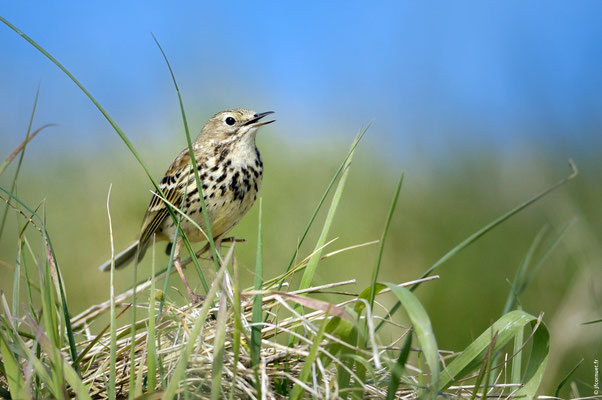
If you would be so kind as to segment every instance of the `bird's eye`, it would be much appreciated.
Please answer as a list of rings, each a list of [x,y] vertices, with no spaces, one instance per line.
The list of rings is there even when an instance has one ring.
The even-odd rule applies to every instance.
[[[230,125],[230,126],[235,124],[236,121],[235,120],[233,117],[227,117],[225,120],[226,124]]]

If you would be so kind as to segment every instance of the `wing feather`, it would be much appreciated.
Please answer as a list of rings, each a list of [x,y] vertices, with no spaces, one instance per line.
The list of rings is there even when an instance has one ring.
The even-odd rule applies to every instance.
[[[188,149],[184,149],[176,158],[164,175],[164,177],[160,182],[159,186],[164,195],[166,200],[179,208],[180,202],[185,191],[191,164]],[[140,241],[141,245],[146,243],[152,236],[164,220],[169,216],[169,212],[165,202],[158,195],[153,195],[149,205],[141,228]]]

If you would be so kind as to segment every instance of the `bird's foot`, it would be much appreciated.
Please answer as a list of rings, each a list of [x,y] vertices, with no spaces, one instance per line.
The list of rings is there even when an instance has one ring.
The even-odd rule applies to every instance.
[[[191,306],[194,306],[202,304],[205,301],[206,297],[207,296],[198,295],[191,291],[188,294],[190,301]]]

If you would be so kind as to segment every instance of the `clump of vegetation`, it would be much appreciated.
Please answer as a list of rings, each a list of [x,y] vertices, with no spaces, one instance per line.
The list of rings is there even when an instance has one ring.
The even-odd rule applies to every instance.
[[[518,297],[532,279],[529,257],[517,274],[503,314],[461,352],[439,350],[428,314],[413,291],[438,277],[432,274],[445,262],[503,222],[576,175],[576,170],[568,177],[483,227],[453,248],[413,282],[382,283],[378,278],[388,231],[402,187],[403,173],[398,181],[379,240],[332,251],[331,227],[344,190],[355,150],[366,131],[360,132],[327,186],[280,276],[266,277],[263,272],[263,259],[271,252],[262,245],[262,205],[260,200],[254,287],[240,288],[235,240],[226,251],[214,251],[212,279],[207,279],[194,252],[186,263],[193,263],[201,281],[210,282],[204,304],[180,306],[172,300],[168,291],[173,259],[164,270],[155,272],[154,246],[152,278],[138,283],[135,267],[131,289],[117,296],[114,291],[114,270],[111,274],[110,299],[75,316],[71,316],[59,267],[45,223],[44,210],[26,205],[12,190],[0,186],[0,197],[19,218],[20,228],[11,302],[2,293],[0,325],[0,398],[233,398],[372,398],[376,399],[458,397],[534,398],[544,376],[549,350],[549,333],[541,317],[520,310]],[[342,289],[356,281],[338,281],[316,286],[313,279],[322,260],[364,245],[379,246],[371,279],[360,293],[347,292]],[[86,89],[55,59],[32,40],[2,19],[71,77],[109,121],[148,174],[159,194],[159,188],[128,138]],[[322,208],[328,208],[314,250],[299,262],[299,250]],[[335,304],[316,298],[313,294],[334,292],[348,297],[347,301]],[[175,205],[169,205],[176,224],[184,217]],[[403,308],[410,325],[405,326],[394,311]],[[390,310],[379,301],[386,295],[396,301]],[[23,153],[32,136],[27,138],[16,154]],[[37,254],[32,243],[38,239],[42,250]],[[102,323],[102,316],[109,314],[109,323]],[[180,98],[183,120],[187,123]],[[109,196],[107,207],[110,222]]]

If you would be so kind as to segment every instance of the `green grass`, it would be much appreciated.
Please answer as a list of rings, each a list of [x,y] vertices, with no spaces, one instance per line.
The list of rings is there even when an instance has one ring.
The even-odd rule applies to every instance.
[[[98,243],[122,243],[125,236],[133,237],[149,193],[133,184],[109,205],[101,176],[85,170],[76,159],[64,170],[85,175],[89,186],[81,189],[91,197],[105,198],[109,215],[86,211],[86,225],[77,216],[84,204],[100,204],[79,199],[71,205],[68,198],[57,207],[51,200],[62,187],[46,188],[44,170],[14,190],[19,173],[0,186],[0,198],[6,202],[11,217],[1,237],[2,262],[10,266],[11,253],[15,268],[1,272],[14,284],[2,288],[2,313],[0,317],[0,396],[7,398],[128,397],[237,398],[272,394],[293,398],[395,398],[477,397],[492,396],[527,398],[561,387],[580,372],[566,369],[559,372],[563,382],[544,383],[550,361],[551,330],[528,296],[551,296],[538,290],[537,281],[558,283],[543,268],[554,258],[573,228],[566,218],[556,234],[539,233],[531,214],[514,215],[525,208],[558,211],[547,204],[554,179],[540,179],[543,191],[524,188],[513,201],[487,200],[488,207],[458,208],[485,187],[468,178],[439,180],[435,187],[438,197],[413,193],[410,173],[400,198],[401,178],[390,200],[395,176],[373,161],[374,155],[358,162],[362,132],[347,152],[335,148],[327,159],[318,150],[304,154],[303,159],[271,160],[274,165],[284,165],[279,175],[267,173],[258,218],[247,217],[237,232],[257,231],[257,243],[232,244],[223,258],[212,245],[213,263],[219,269],[207,289],[207,300],[198,308],[189,308],[168,282],[173,254],[167,259],[153,245],[151,262],[130,277],[111,271],[111,286],[97,290],[94,302],[77,291],[89,292],[89,284],[99,287],[91,270],[107,253]],[[132,143],[89,92],[56,60],[14,27],[13,28],[73,79],[107,119],[148,177],[153,176]],[[464,299],[484,298],[467,281],[488,289],[487,309],[473,301],[456,310],[446,290],[470,294]],[[133,288],[129,295],[115,295],[133,286],[139,276],[153,276],[167,265],[163,290],[157,299],[155,279]],[[494,273],[493,254],[519,267],[512,282]],[[505,226],[511,234],[504,241],[486,242]],[[400,284],[437,271],[438,278]],[[127,307],[129,301],[137,313],[117,313],[117,307]],[[472,277],[462,272],[461,264],[477,267]],[[81,280],[81,265],[85,265],[93,281]],[[353,247],[380,237],[379,246]],[[303,165],[304,176],[291,180],[297,166]],[[184,105],[170,67],[184,121]],[[28,199],[43,197],[51,199],[39,206]],[[108,297],[110,301],[99,309],[89,306]],[[449,330],[441,313],[454,320],[454,328]],[[174,203],[171,217],[179,220],[181,214]],[[404,313],[387,313],[391,306],[400,308]],[[571,251],[568,263],[580,262]],[[185,122],[185,139],[190,145],[190,135]],[[123,182],[137,181],[122,173]],[[253,289],[240,289],[253,280]],[[201,281],[201,265],[194,260]],[[596,314],[581,322],[596,321]],[[481,313],[481,325],[473,322]],[[479,164],[478,174],[487,169]]]
[[[369,299],[383,296],[387,292],[375,279],[361,295],[351,296],[351,301],[335,304],[306,296],[321,289],[299,284],[296,292],[291,289],[296,285],[285,267],[281,276],[288,276],[287,292],[261,291],[263,255],[262,224],[259,224],[255,291],[233,297],[226,295],[235,291],[223,277],[236,249],[235,243],[231,246],[200,310],[180,306],[167,299],[164,313],[156,315],[156,307],[150,306],[143,320],[121,326],[111,341],[111,333],[101,333],[92,344],[81,329],[76,330],[78,350],[87,349],[75,365],[63,345],[67,340],[67,331],[62,329],[57,274],[51,275],[52,255],[47,253],[45,274],[40,274],[39,284],[44,320],[36,323],[32,315],[30,323],[16,329],[13,313],[6,307],[2,320],[4,373],[8,391],[17,396],[23,395],[26,385],[25,365],[16,359],[33,359],[38,385],[29,384],[28,390],[46,396],[98,396],[104,392],[116,394],[113,384],[122,393],[158,393],[166,398],[173,398],[184,388],[191,396],[219,398],[229,392],[236,396],[253,396],[264,390],[297,399],[305,395],[321,397],[331,390],[343,397],[386,398],[388,388],[394,387],[398,395],[434,398],[448,391],[455,394],[458,390],[476,396],[480,387],[490,394],[533,397],[541,385],[548,357],[549,333],[541,320],[523,311],[509,311],[462,351],[451,358],[440,352],[429,315],[419,299],[409,290],[393,284],[386,285],[407,312],[412,330],[389,322],[396,322],[385,317],[386,325],[402,336],[415,335],[418,363],[410,368],[407,346],[398,349],[375,332],[379,316],[368,307],[353,307],[354,303],[370,305]],[[341,197],[343,180],[350,167],[349,163],[345,168],[314,249],[300,266],[321,265],[326,235]],[[500,377],[519,353],[528,360],[519,386],[503,386]],[[526,354],[521,346],[516,353],[506,353],[505,346],[521,335],[525,326],[533,325],[533,333],[523,342],[533,344]],[[232,386],[229,377],[233,367],[235,337],[240,338],[242,346],[238,350],[238,386]],[[388,226],[402,186],[398,185],[387,219]],[[37,338],[46,337],[39,357],[31,353],[39,344]],[[493,353],[506,354],[499,365],[491,365]],[[343,369],[349,378],[342,381],[336,377]],[[45,241],[45,229],[32,230]],[[294,267],[292,271],[305,274],[311,269]],[[164,388],[157,370],[166,371]],[[24,218],[33,210],[26,208],[18,215]],[[253,332],[259,332],[261,341],[251,340]],[[379,250],[375,267],[379,269],[382,254]],[[261,302],[261,313],[256,316],[257,300]],[[199,354],[208,355],[213,362],[207,363]],[[154,280],[149,299],[154,303]],[[334,389],[329,382],[345,383]],[[474,391],[470,385],[471,379],[478,383]],[[87,321],[94,327],[96,317]],[[236,319],[231,315],[236,309],[239,313]],[[160,338],[148,345],[151,337]],[[208,319],[211,311],[217,317]],[[445,357],[445,368],[439,363]],[[215,297],[217,308],[211,306]],[[236,324],[237,319],[248,323]],[[489,383],[490,376],[498,377]]]

